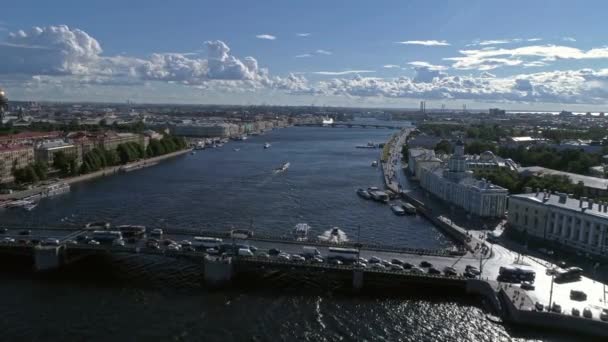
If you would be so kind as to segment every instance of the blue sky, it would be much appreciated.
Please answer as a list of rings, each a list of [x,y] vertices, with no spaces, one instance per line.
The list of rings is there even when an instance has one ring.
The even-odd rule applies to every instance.
[[[421,98],[438,105],[459,106],[463,103],[480,108],[496,105],[507,108],[558,109],[565,108],[599,110],[608,102],[608,39],[604,25],[608,4],[604,1],[299,1],[156,1],[107,1],[93,3],[78,1],[32,1],[22,0],[5,7],[0,15],[0,56],[4,55],[6,64],[0,67],[0,86],[6,88],[11,98],[39,100],[133,100],[142,102],[316,104],[366,106],[414,106]]]

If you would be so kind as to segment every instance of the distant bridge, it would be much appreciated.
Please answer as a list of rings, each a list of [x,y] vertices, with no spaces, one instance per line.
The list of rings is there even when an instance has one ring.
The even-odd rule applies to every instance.
[[[375,124],[355,123],[342,123],[338,122],[338,123],[335,122],[331,124],[314,123],[312,124],[297,124],[294,126],[305,127],[317,127],[340,128],[366,128],[387,129],[399,129],[403,128],[402,126],[390,125]]]

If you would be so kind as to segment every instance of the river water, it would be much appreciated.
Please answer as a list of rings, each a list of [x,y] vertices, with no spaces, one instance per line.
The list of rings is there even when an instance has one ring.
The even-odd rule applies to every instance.
[[[250,291],[245,287],[212,291],[200,287],[196,264],[153,257],[121,256],[112,259],[78,263],[53,274],[37,275],[16,265],[5,265],[0,273],[0,291],[3,299],[0,311],[1,340],[91,340],[262,341],[349,341],[353,340],[410,341],[499,341],[526,340],[568,341],[568,337],[507,329],[486,320],[476,301],[466,298],[446,299],[422,289],[394,298],[364,298],[333,293],[318,280],[306,281],[280,276]],[[74,185],[71,193],[42,201],[33,211],[7,210],[0,212],[0,223],[10,225],[80,225],[92,221],[108,221],[114,224],[143,224],[149,227],[173,227],[224,231],[233,227],[250,228],[258,232],[289,235],[297,223],[306,222],[312,227],[310,234],[319,235],[336,225],[353,241],[359,230],[361,241],[421,248],[441,248],[450,246],[450,241],[420,217],[397,217],[386,206],[358,198],[354,192],[358,187],[381,186],[381,170],[370,166],[379,156],[380,150],[356,149],[354,145],[386,141],[394,131],[381,129],[297,128],[280,129],[242,142],[231,142],[220,149],[211,149],[179,157],[149,168]],[[286,161],[291,167],[281,174],[272,171]],[[262,148],[265,142],[272,144],[269,149]]]

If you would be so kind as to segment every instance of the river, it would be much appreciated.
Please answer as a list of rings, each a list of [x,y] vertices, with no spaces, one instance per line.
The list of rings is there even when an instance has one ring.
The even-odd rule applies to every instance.
[[[54,274],[38,275],[14,265],[1,273],[0,291],[3,301],[0,310],[1,340],[92,340],[263,341],[336,341],[340,340],[425,341],[498,341],[527,340],[566,341],[569,337],[536,335],[528,331],[514,331],[487,321],[475,301],[468,298],[446,299],[423,290],[404,294],[398,298],[362,298],[332,293],[316,279],[306,280],[278,277],[250,291],[245,287],[212,291],[201,288],[196,264],[153,257],[122,256],[107,260],[95,260],[90,263],[78,263]],[[381,171],[370,164],[379,158],[380,149],[356,149],[354,145],[386,141],[394,131],[382,129],[294,127],[273,131],[265,135],[176,158],[153,167],[74,185],[70,193],[50,199],[44,199],[33,211],[7,210],[0,212],[1,223],[9,225],[80,225],[92,221],[108,221],[114,224],[143,224],[149,227],[173,227],[224,231],[232,227],[251,228],[256,232],[290,235],[296,223],[306,222],[312,227],[310,234],[319,236],[336,225],[353,241],[360,230],[360,241],[423,248],[441,248],[450,246],[450,241],[421,217],[397,217],[387,206],[361,199],[354,194],[357,187],[382,186]],[[272,171],[286,161],[291,167],[281,174]],[[271,148],[263,149],[264,142],[271,143]]]

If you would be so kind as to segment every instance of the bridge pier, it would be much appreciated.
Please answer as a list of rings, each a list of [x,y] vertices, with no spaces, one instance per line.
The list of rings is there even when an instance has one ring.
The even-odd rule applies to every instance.
[[[220,286],[227,283],[231,281],[233,274],[233,265],[231,257],[223,258],[219,257],[215,257],[207,255],[204,259],[204,279],[206,284],[213,287]]]
[[[62,246],[36,246],[34,249],[34,265],[36,271],[46,271],[53,270],[59,268],[62,264],[64,251]]]
[[[352,278],[353,288],[355,291],[359,291],[362,289],[364,282],[364,274],[363,270],[355,269],[357,270],[353,270],[353,276]]]

